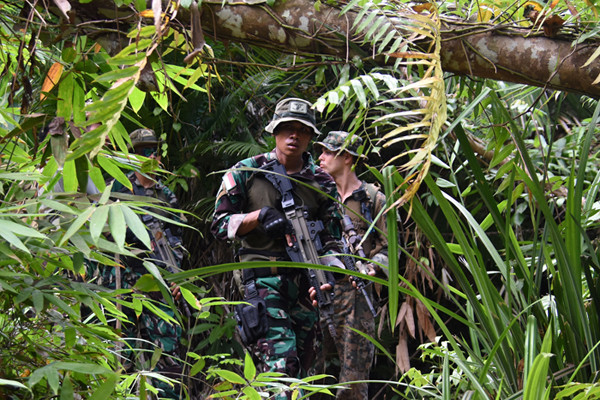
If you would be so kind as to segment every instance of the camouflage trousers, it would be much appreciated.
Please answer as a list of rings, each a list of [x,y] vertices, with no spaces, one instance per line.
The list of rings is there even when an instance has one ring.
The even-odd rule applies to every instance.
[[[260,297],[264,299],[266,304],[269,326],[265,337],[258,340],[255,346],[256,355],[261,362],[261,368],[264,372],[268,371],[284,373],[291,377],[300,378],[306,371],[312,367],[316,354],[316,327],[319,315],[310,302],[308,295],[308,283],[303,273],[291,273],[288,274],[256,278],[256,285]],[[283,392],[272,398],[278,400],[291,399],[291,392]]]
[[[362,380],[368,380],[374,356],[374,346],[370,341],[348,328],[353,328],[374,337],[375,329],[375,322],[366,300],[362,293],[354,288],[347,277],[337,280],[334,290],[334,309],[333,322],[336,328],[337,339],[332,338],[322,319],[321,324],[324,335],[322,356],[318,363],[322,365],[323,370],[327,373],[326,363],[337,355],[339,359],[339,383]],[[352,385],[347,389],[337,389],[336,400],[368,400],[368,383],[357,383]],[[371,296],[371,286],[367,286],[367,293]]]
[[[122,326],[122,333],[125,343],[122,355],[125,360],[124,365],[127,370],[131,372],[137,370],[151,370],[167,377],[181,381],[182,373],[180,338],[183,336],[181,327],[166,321],[151,311],[145,308],[138,315],[132,308],[124,307],[122,311],[127,317]],[[150,384],[159,389],[159,398],[172,399],[181,399],[179,385],[173,385],[154,378]],[[116,286],[115,268],[107,266],[102,266],[99,271],[98,283],[103,286],[115,290]],[[141,271],[127,267],[122,269],[121,288],[126,289],[132,289],[137,281],[142,275]],[[173,318],[174,314],[173,310],[167,305],[159,292],[153,292],[146,295],[158,310]],[[156,360],[152,360],[153,354],[157,349],[161,349],[161,356]],[[130,301],[127,297],[123,300]]]

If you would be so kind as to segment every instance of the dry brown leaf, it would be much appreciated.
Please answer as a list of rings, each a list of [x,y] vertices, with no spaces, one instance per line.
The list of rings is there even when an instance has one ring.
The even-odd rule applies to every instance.
[[[396,348],[396,364],[399,370],[403,373],[407,372],[410,368],[410,359],[408,351],[408,346],[406,334],[405,332],[401,332],[399,336],[399,341]]]
[[[386,318],[381,317],[379,320],[379,324],[377,329],[377,333],[378,337],[381,337],[383,330],[385,326],[385,322]],[[383,316],[387,314],[388,303],[387,305],[387,303],[383,305],[381,311],[381,316]]]
[[[431,59],[431,54],[427,53],[409,51],[407,52],[398,52],[390,53],[386,54],[386,55],[391,57],[405,59],[403,58],[422,59]]]
[[[55,62],[50,68],[42,85],[40,97],[40,101],[42,101],[47,97],[46,93],[50,92],[56,85],[59,81],[63,71],[63,66],[60,62]]]
[[[410,334],[413,339],[415,336],[415,323],[412,302],[409,302],[408,299],[402,305],[399,311],[397,322],[397,326],[402,322],[406,328],[405,330]]]
[[[399,324],[404,318],[408,308],[407,306],[407,302],[405,301],[400,308],[397,318],[396,326],[400,325]]]
[[[413,6],[412,7],[412,8],[415,12],[420,13],[424,11],[432,12],[436,9],[435,8],[432,3],[427,2],[427,3],[418,4]]]
[[[425,306],[421,301],[417,301],[416,308],[417,315],[420,327],[422,331],[428,339],[430,341],[435,341],[436,334],[435,329],[431,321],[431,317],[429,312]]]

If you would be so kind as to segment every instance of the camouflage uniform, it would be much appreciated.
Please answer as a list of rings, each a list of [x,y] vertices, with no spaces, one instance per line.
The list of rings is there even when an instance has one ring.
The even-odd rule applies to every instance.
[[[266,301],[269,327],[265,337],[258,340],[255,347],[264,369],[284,373],[293,377],[301,377],[301,371],[311,367],[318,315],[308,296],[308,282],[302,270],[278,268],[275,263],[274,267],[254,269],[259,295]],[[237,229],[248,212],[267,206],[280,207],[282,194],[264,177],[262,171],[246,170],[242,168],[259,168],[275,158],[277,154],[273,151],[246,159],[238,163],[225,175],[217,196],[216,207],[211,230],[218,240],[241,240],[240,261],[272,260],[289,261],[284,237],[274,238],[266,234],[261,225],[243,237],[236,237]],[[309,220],[321,220],[325,227],[320,236],[325,251],[339,252],[340,214],[336,203],[329,198],[301,184],[294,183],[294,201],[307,207]],[[304,165],[301,171],[290,176],[333,196],[337,195],[335,185],[331,177],[315,164],[308,153],[303,154]],[[284,396],[276,399],[288,398]]]
[[[129,360],[125,363],[127,368],[132,368],[136,365],[140,365],[144,369],[150,368],[150,360],[153,352],[157,347],[162,349],[162,355],[153,370],[171,378],[180,378],[182,372],[180,339],[182,335],[182,330],[180,326],[169,323],[149,310],[144,309],[138,317],[130,307],[125,307],[123,311],[129,321],[123,324],[122,335],[125,339],[127,348],[131,347],[138,351],[125,351],[124,356]],[[122,266],[120,287],[124,289],[132,289],[140,277],[148,272],[142,263],[147,260],[162,268],[166,268],[161,261],[161,255],[155,250],[138,255],[139,258],[131,257],[121,257],[120,262]],[[159,181],[152,187],[146,188],[141,184],[134,172],[130,172],[127,176],[133,186],[133,194],[162,200],[168,207],[178,208],[177,198],[171,190]],[[140,216],[146,225],[158,223],[168,242],[179,268],[183,258],[181,242],[181,227],[172,224],[168,224],[148,214]],[[116,272],[114,267],[102,266],[98,269],[99,275],[97,279],[97,283],[112,290],[116,289]],[[163,391],[159,396],[162,398],[179,399],[179,389],[159,380],[153,380],[152,384]],[[153,301],[155,306],[168,315],[174,317],[173,311],[167,304],[160,292],[150,292],[145,295]],[[135,247],[141,249],[146,248],[131,231],[127,229],[126,242]],[[131,194],[130,190],[116,181],[113,185],[113,192],[118,192]],[[159,209],[153,209],[154,213],[166,216],[167,213]],[[178,219],[169,213],[168,218],[176,220]]]
[[[336,326],[337,338],[334,340],[325,329],[324,348],[324,358],[333,356],[327,352],[333,340],[339,358],[340,364],[339,382],[368,380],[370,371],[374,356],[374,344],[349,328],[354,328],[373,337],[375,333],[375,322],[364,295],[354,288],[349,277],[346,276],[336,281],[334,301],[334,315],[333,319]],[[369,225],[385,206],[386,200],[384,194],[373,185],[363,181],[360,188],[354,191],[344,202],[345,213],[350,217],[358,235],[364,238]],[[377,229],[372,230],[362,244],[366,257],[387,266],[387,238],[379,233],[378,230],[387,233],[386,218],[378,218],[376,225]],[[350,143],[346,143],[347,133],[334,131],[329,134],[323,141],[316,143],[334,152],[343,149],[354,156],[358,156],[357,150],[362,141],[358,137]],[[368,400],[368,383],[363,383],[351,384],[350,389],[339,389],[336,395],[336,399],[352,400]],[[367,294],[372,295],[372,285],[366,285]],[[363,219],[357,215],[362,215]]]

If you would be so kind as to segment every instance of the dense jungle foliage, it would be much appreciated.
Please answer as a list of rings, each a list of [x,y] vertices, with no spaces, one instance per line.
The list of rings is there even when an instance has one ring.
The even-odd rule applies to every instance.
[[[331,391],[315,376],[299,380],[258,372],[251,355],[238,343],[231,303],[240,300],[232,271],[249,266],[233,262],[234,245],[215,242],[208,229],[222,172],[239,159],[272,149],[275,140],[263,131],[279,98],[295,96],[311,100],[320,114],[319,127],[323,132],[341,128],[363,137],[369,162],[359,171],[362,178],[379,183],[388,197],[388,218],[391,265],[388,280],[370,278],[377,289],[379,305],[376,360],[370,386],[374,399],[600,399],[600,354],[598,221],[600,217],[598,143],[600,102],[584,95],[445,73],[440,65],[440,15],[455,14],[472,23],[504,24],[543,29],[545,19],[530,21],[525,14],[526,4],[442,3],[403,19],[403,29],[434,39],[426,50],[383,24],[407,2],[350,2],[343,7],[360,12],[355,27],[364,34],[362,41],[373,45],[373,56],[347,60],[324,55],[299,56],[241,43],[216,41],[208,37],[192,59],[192,32],[168,20],[177,7],[188,9],[197,2],[175,1],[158,17],[143,0],[115,1],[116,6],[128,6],[125,45],[116,49],[110,45],[112,30],[91,33],[84,22],[69,25],[50,7],[64,9],[66,1],[0,1],[0,192],[0,397],[14,399],[149,398],[158,379],[180,384],[182,398],[260,399],[289,386],[306,396],[315,391]],[[136,252],[124,239],[128,227],[140,238],[148,236],[138,220],[145,208],[172,209],[132,195],[114,202],[108,198],[114,181],[128,186],[125,173],[132,170],[158,173],[177,195],[187,220],[184,239],[188,252],[184,272],[172,273],[150,266],[144,280],[135,290],[110,291],[95,284],[89,272],[96,264],[118,265],[119,258]],[[157,310],[147,293],[154,291],[166,293],[170,282],[179,284],[192,315],[184,315],[175,303],[171,305],[184,332],[183,377],[173,381],[141,365],[127,373],[122,364],[123,343],[114,321],[124,321],[123,308]],[[596,7],[588,1],[528,5],[561,17],[574,42],[600,41]],[[139,127],[152,128],[163,138],[163,165],[128,152],[128,133]],[[85,193],[89,178],[101,192],[95,196]],[[375,56],[398,58],[392,63],[378,63]],[[62,178],[64,192],[57,192],[54,185]]]

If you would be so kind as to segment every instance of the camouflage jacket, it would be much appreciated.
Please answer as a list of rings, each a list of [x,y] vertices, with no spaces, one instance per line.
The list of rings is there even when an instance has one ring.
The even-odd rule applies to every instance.
[[[354,191],[344,202],[346,213],[352,221],[358,235],[364,238],[365,234],[371,223],[385,207],[386,203],[385,195],[375,186],[367,183],[363,181],[360,188]],[[365,255],[369,258],[387,265],[387,255],[388,247],[386,235],[387,235],[387,225],[385,215],[383,215],[378,218],[374,228],[369,233],[362,245]]]
[[[281,194],[264,176],[264,172],[255,170],[276,159],[276,153],[272,151],[240,161],[224,174],[222,183],[217,195],[211,230],[218,240],[241,240],[242,253],[251,253],[288,259],[285,249],[286,245],[284,237],[274,238],[267,235],[261,225],[241,238],[236,232],[247,213],[269,206],[281,210]],[[291,178],[296,179],[311,187],[293,181],[295,204],[305,207],[308,212],[307,220],[321,220],[326,228],[319,234],[324,251],[339,252],[339,240],[341,236],[340,209],[337,203],[328,196],[335,198],[337,194],[335,183],[332,178],[314,163],[310,154],[304,153],[304,166],[300,172],[290,175]],[[313,188],[318,189],[326,194],[318,193]]]
[[[163,236],[175,258],[176,267],[181,267],[184,250],[182,244],[182,228],[178,225],[166,222],[150,214],[141,215],[142,222],[148,226],[151,235],[154,242],[153,247],[157,246]],[[160,200],[165,203],[160,205],[176,209],[179,207],[177,198],[173,192],[159,180],[156,184],[149,188],[145,188],[139,181],[134,172],[130,172],[127,176],[132,184],[133,194],[137,196],[145,196]],[[152,212],[178,222],[182,222],[182,217],[179,215],[160,208],[151,208]],[[144,247],[140,240],[128,228],[126,236],[127,243],[140,248]],[[115,182],[111,191],[131,194],[130,190],[119,183]],[[146,255],[156,262],[163,258],[155,247],[151,254]],[[127,259],[128,263],[134,265],[141,264],[141,260]]]

